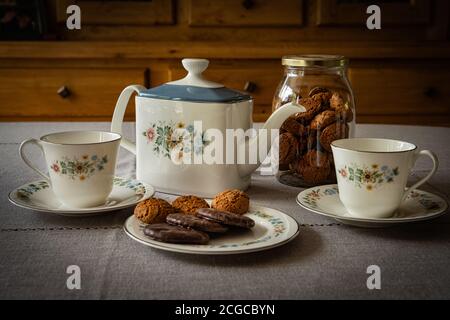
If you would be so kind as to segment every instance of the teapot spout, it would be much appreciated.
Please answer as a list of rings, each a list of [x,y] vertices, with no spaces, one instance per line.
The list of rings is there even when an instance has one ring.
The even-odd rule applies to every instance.
[[[274,129],[279,129],[286,119],[290,116],[296,113],[307,111],[303,106],[293,103],[287,103],[273,112],[269,119],[265,123],[262,128],[267,130],[259,130],[258,134],[246,141],[241,143],[246,143],[245,150],[257,150],[258,145],[260,140],[263,139],[267,142],[267,150],[270,150],[272,144],[276,137],[272,137],[271,130]],[[246,177],[252,174],[261,164],[260,158],[257,158],[257,164],[239,164],[238,167],[239,175],[242,177]]]

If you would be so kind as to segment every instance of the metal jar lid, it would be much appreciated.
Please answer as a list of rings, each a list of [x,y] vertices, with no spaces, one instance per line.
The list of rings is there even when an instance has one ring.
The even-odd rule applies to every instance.
[[[348,65],[348,60],[344,56],[336,55],[299,55],[297,56],[294,55],[290,56],[282,56],[282,65],[286,66],[301,67],[330,67],[328,68],[337,67],[344,67]]]

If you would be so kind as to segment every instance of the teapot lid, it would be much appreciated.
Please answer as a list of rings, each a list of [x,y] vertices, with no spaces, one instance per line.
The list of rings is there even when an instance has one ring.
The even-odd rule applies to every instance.
[[[199,102],[233,103],[242,101],[251,100],[251,96],[235,90],[224,87],[224,85],[207,80],[203,77],[202,73],[208,66],[210,62],[206,59],[182,59],[183,67],[189,72],[184,78],[174,81],[149,89],[140,92],[139,96],[157,99],[182,101]]]

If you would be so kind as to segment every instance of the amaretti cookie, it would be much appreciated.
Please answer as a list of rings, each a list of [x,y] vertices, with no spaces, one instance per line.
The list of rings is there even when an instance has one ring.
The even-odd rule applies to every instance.
[[[324,128],[336,121],[336,112],[332,110],[325,110],[314,117],[310,125],[311,129],[317,130],[323,128]]]
[[[346,137],[348,136],[349,128],[347,124],[339,122],[336,122],[326,127],[322,132],[320,136],[320,143],[323,149],[329,152],[332,152],[331,145],[331,143],[335,140],[341,139]]]
[[[279,136],[279,163],[281,166],[285,165],[289,165],[291,162],[295,160],[297,152],[297,146],[298,142],[296,137],[292,134],[288,132],[284,133]]]
[[[134,208],[134,213],[135,217],[144,223],[148,224],[161,223],[166,221],[167,215],[174,213],[175,209],[166,201],[162,199],[155,198],[151,198],[141,202]]]
[[[209,204],[203,199],[199,197],[191,195],[186,195],[188,196],[181,196],[176,199],[172,202],[172,206],[179,211],[185,214],[189,214],[194,215],[196,210],[200,208],[209,208]]]
[[[316,184],[327,179],[330,174],[331,167],[329,158],[328,154],[315,150],[311,150],[302,157],[298,163],[297,171],[300,176],[304,179],[304,181],[310,184]]]
[[[226,211],[237,214],[243,214],[249,211],[249,196],[245,192],[235,189],[230,189],[232,190],[227,190],[220,193],[216,195],[211,204],[211,207],[218,210]]]

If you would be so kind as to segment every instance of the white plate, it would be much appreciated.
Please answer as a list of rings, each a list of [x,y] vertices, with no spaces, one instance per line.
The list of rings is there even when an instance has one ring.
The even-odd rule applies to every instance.
[[[312,212],[335,219],[345,224],[363,227],[382,227],[405,223],[421,221],[432,219],[437,217],[445,213],[448,207],[447,201],[437,195],[425,191],[415,190],[408,196],[406,200],[392,217],[388,218],[362,218],[351,216],[346,210],[339,198],[338,190],[338,186],[335,184],[310,188],[303,191],[297,196],[297,203],[304,208]]]
[[[297,222],[289,216],[277,210],[269,208],[256,206],[252,206],[246,215],[255,221],[255,227],[249,230],[229,230],[227,233],[213,236],[208,244],[204,245],[176,244],[166,243],[153,240],[146,236],[143,232],[145,225],[133,216],[128,217],[124,225],[124,230],[131,238],[145,245],[163,250],[182,253],[212,255],[237,254],[261,251],[280,246],[294,239],[299,233],[299,227]]]
[[[55,214],[74,217],[87,216],[121,209],[136,205],[140,201],[150,198],[154,193],[154,189],[151,185],[135,180],[115,177],[112,191],[104,205],[90,208],[74,208],[66,207],[58,201],[52,190],[51,185],[45,180],[36,181],[20,186],[9,193],[9,200],[14,204],[23,208],[41,212],[53,213]]]

